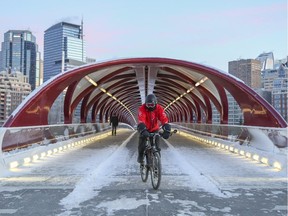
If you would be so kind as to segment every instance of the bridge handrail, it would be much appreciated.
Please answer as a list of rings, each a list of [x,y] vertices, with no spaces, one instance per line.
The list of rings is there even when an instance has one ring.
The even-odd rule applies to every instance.
[[[194,133],[219,139],[228,140],[232,142],[236,143],[240,145],[246,145],[263,151],[279,153],[287,154],[288,148],[288,128],[273,128],[253,126],[227,125],[204,124],[188,123],[178,122],[174,122],[173,126],[177,128],[183,128],[186,130]]]
[[[47,145],[63,141],[74,138],[81,137],[100,132],[110,129],[112,127],[107,123],[87,123],[83,124],[60,124],[40,126],[24,127],[14,127],[8,128],[4,127],[0,128],[0,145],[2,152],[6,152],[23,148],[28,148],[30,147]],[[132,128],[128,125],[123,123],[119,123],[119,127]]]

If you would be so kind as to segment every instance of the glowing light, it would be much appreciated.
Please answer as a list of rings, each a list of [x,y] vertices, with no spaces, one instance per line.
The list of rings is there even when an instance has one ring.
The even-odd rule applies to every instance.
[[[273,163],[273,167],[280,170],[282,169],[282,166],[280,162],[276,161]]]
[[[25,165],[26,164],[31,162],[31,158],[29,157],[23,159]]]
[[[33,157],[33,160],[38,160],[39,158],[39,156],[37,155],[33,155],[32,159]]]
[[[253,155],[249,152],[247,152],[246,155],[247,158],[251,158],[252,156]]]
[[[205,81],[209,78],[205,77],[203,78],[195,84],[196,87],[205,82]]]
[[[86,80],[87,80],[92,84],[95,86],[97,86],[97,83],[90,78],[91,77],[85,76]]]
[[[14,161],[12,162],[11,162],[9,166],[10,166],[10,170],[11,169],[18,167],[19,165],[18,161]]]
[[[243,150],[241,150],[240,153],[240,155],[245,155],[245,151]]]
[[[268,158],[262,157],[260,161],[263,163],[268,165],[269,163],[269,162]]]
[[[259,155],[255,154],[254,154],[252,158],[257,161],[259,161],[260,157]]]

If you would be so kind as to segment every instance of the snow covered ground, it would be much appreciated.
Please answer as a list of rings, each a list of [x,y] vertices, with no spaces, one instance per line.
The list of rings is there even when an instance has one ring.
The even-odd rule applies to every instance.
[[[239,189],[250,190],[245,194],[250,197],[257,196],[252,191],[270,188],[271,196],[283,195],[287,189],[287,170],[277,171],[268,166],[248,160],[244,157],[226,152],[208,145],[189,142],[187,138],[177,135],[161,145],[163,176],[159,191],[152,190],[150,178],[146,184],[142,182],[139,173],[139,166],[136,162],[137,154],[137,136],[129,130],[120,130],[117,136],[101,140],[88,146],[58,153],[48,158],[26,166],[18,168],[1,178],[1,188],[0,193],[7,191],[13,192],[24,189],[36,189],[59,188],[65,189],[65,193],[58,197],[58,216],[70,215],[78,215],[90,209],[103,213],[96,215],[114,215],[118,212],[129,211],[134,212],[142,206],[146,206],[146,212],[154,205],[164,205],[166,201],[170,206],[178,205],[180,209],[174,209],[178,215],[206,215],[208,211],[217,212],[221,215],[233,215],[233,206],[222,203],[218,205],[214,203],[209,205],[197,201],[201,196],[221,200],[234,200],[240,197]],[[287,209],[287,205],[277,204],[274,211],[282,211]],[[156,215],[162,214],[164,210],[154,210]],[[200,196],[192,198],[191,194]],[[14,210],[20,214],[21,210]],[[8,208],[2,207],[2,211]]]

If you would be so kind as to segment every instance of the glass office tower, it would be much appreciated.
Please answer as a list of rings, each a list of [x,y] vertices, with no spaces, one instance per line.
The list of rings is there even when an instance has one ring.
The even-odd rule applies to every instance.
[[[44,82],[48,80],[58,74],[73,68],[74,67],[82,65],[86,63],[86,57],[85,46],[83,38],[83,22],[81,26],[65,22],[60,23],[56,24],[46,30],[44,34]],[[48,120],[49,124],[56,124],[64,122],[63,115],[63,106],[65,95],[65,89],[62,94],[57,98],[53,104],[49,113]],[[79,123],[80,119],[80,111],[78,107],[74,113],[75,118]]]
[[[44,82],[56,75],[62,72],[72,68],[80,65],[85,64],[86,60],[85,43],[84,45],[82,26],[69,23],[65,22],[60,23],[56,24],[46,30],[44,34]]]
[[[28,77],[32,90],[35,89],[37,81],[36,78],[36,74],[39,74],[39,66],[36,64],[39,64],[38,58],[40,58],[40,54],[38,51],[38,46],[36,43],[36,39],[34,35],[30,31],[24,30],[10,30],[4,34],[4,42],[2,42],[0,71],[8,71],[9,73],[14,72],[21,72]]]

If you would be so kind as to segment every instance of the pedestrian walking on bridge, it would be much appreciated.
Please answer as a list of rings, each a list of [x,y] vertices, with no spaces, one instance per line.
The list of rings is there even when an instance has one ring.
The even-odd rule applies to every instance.
[[[118,124],[118,116],[117,118],[116,114],[113,114],[110,119],[110,125],[112,125],[112,137],[113,135],[116,136],[116,132]]]

